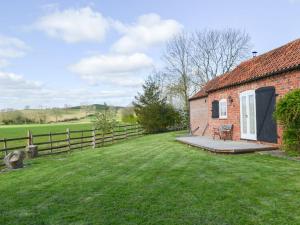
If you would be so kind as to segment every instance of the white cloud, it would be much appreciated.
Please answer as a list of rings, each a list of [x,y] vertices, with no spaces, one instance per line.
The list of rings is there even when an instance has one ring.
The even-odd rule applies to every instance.
[[[72,103],[72,105],[78,105],[82,102],[98,103],[102,103],[105,101],[111,104],[122,104],[130,102],[135,91],[127,90],[121,90],[115,89],[103,90],[93,89],[89,87],[83,88],[64,89],[50,88],[39,82],[28,80],[22,76],[12,73],[0,72],[0,109],[9,108],[22,108],[26,105],[30,105],[32,107],[37,107],[41,105],[45,107],[58,106],[62,106],[67,103]]]
[[[12,73],[2,72],[0,72],[0,109],[5,108],[12,108],[18,106],[18,105],[22,99],[27,100],[31,99],[32,94],[35,93],[37,94],[41,92],[42,84],[38,82],[34,81],[26,80],[23,76]]]
[[[116,55],[99,55],[81,59],[77,64],[70,66],[70,70],[75,73],[79,74],[81,78],[86,80],[93,84],[101,82],[117,85],[124,86],[133,86],[140,85],[142,81],[142,77],[137,75],[142,73],[151,67],[153,63],[152,59],[146,55],[141,53],[133,53],[135,54],[127,55],[118,54]]]
[[[1,59],[0,57],[0,69],[4,67],[7,67],[9,65],[9,61],[6,59]]]
[[[21,57],[23,57],[29,49],[29,48],[24,42],[17,38],[0,35],[0,69],[9,65],[9,59]]]
[[[63,104],[71,102],[74,105],[84,102],[101,103],[105,101],[112,104],[126,105],[131,101],[137,90],[143,82],[145,76],[151,69],[153,65],[153,59],[143,53],[139,53],[151,47],[162,43],[168,40],[182,29],[182,25],[174,20],[162,20],[158,14],[147,14],[139,17],[135,23],[131,24],[126,24],[103,17],[101,13],[93,10],[89,7],[74,9],[59,10],[55,7],[50,6],[46,15],[40,18],[33,24],[34,28],[44,32],[51,37],[63,40],[68,43],[87,42],[99,42],[103,41],[109,28],[115,28],[121,37],[112,47],[112,51],[107,54],[95,54],[91,56],[83,58],[76,63],[70,66],[69,69],[81,78],[91,84],[100,84],[101,88],[82,84],[82,88],[71,87],[67,88],[58,88],[50,87],[40,82],[29,80],[21,75],[0,71],[0,109],[9,107],[19,108],[29,105],[36,108],[38,105],[53,106],[63,106]],[[11,58],[21,57],[25,55],[29,48],[24,42],[16,38],[0,36],[0,68],[7,66]]]
[[[145,50],[150,47],[156,45],[163,43],[171,38],[176,34],[182,30],[183,26],[175,20],[167,19],[169,20],[163,20],[159,15],[151,13],[143,15],[138,18],[137,22],[131,25],[126,25],[120,22],[115,22],[113,25],[117,31],[124,35],[113,45],[112,50],[116,52],[123,53],[129,53],[137,51],[141,51]]]
[[[74,43],[84,41],[96,41],[98,42],[104,39],[109,26],[107,19],[102,16],[101,13],[93,11],[90,7],[85,7],[78,9],[69,9],[62,11],[57,10],[49,14],[38,19],[34,26],[38,29],[43,31],[49,36],[61,39],[69,43]]]
[[[292,4],[299,3],[300,3],[300,0],[287,0],[290,1],[288,2]]]
[[[39,82],[26,80],[23,76],[12,73],[4,72],[0,72],[0,89],[1,91],[5,90],[6,92],[18,90],[31,89],[37,89],[41,88],[42,84]]]

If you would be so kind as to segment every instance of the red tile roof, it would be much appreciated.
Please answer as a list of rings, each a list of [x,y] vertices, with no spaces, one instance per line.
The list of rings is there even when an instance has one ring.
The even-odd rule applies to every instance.
[[[228,87],[241,84],[265,77],[273,75],[294,69],[300,69],[300,38],[281,47],[275,49],[266,53],[243,62],[231,71],[220,76],[208,82],[200,91],[190,98],[190,100],[207,96],[209,92],[211,92]]]
[[[205,97],[208,96],[208,92],[207,91],[214,86],[214,85],[218,80],[221,76],[219,76],[207,82],[205,86],[198,92],[189,99],[190,100],[192,100]]]

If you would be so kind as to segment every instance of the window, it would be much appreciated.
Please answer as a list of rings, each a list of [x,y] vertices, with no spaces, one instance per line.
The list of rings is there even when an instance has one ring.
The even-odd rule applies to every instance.
[[[223,99],[219,101],[219,118],[222,119],[226,119],[227,117],[227,100],[225,99]]]
[[[219,118],[219,101],[215,100],[212,102],[212,118]]]

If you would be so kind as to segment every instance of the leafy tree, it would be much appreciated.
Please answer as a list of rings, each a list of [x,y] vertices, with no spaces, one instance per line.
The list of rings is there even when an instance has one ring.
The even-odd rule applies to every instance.
[[[282,98],[278,101],[274,115],[277,120],[282,123],[283,127],[284,127],[283,136],[283,142],[285,150],[289,151],[294,152],[300,153],[300,89],[297,89],[287,94]]]
[[[95,118],[96,116],[96,121],[94,122],[95,128],[100,130],[103,133],[108,133],[112,131],[116,124],[117,123],[116,118],[116,110],[104,104],[104,108],[100,112],[96,113]]]
[[[166,98],[162,97],[159,85],[155,82],[151,75],[145,82],[143,86],[143,94],[138,93],[138,96],[135,97],[135,101],[133,102],[135,113],[136,113],[138,122],[141,124],[148,133],[155,133],[165,131],[170,127],[175,125],[180,119],[180,114],[176,111],[172,105],[167,103]]]

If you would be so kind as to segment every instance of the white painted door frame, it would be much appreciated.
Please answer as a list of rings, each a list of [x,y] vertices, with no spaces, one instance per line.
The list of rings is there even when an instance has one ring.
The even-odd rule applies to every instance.
[[[257,140],[256,118],[256,105],[255,90],[249,90],[241,93],[240,94],[240,123],[241,139],[256,140]]]

